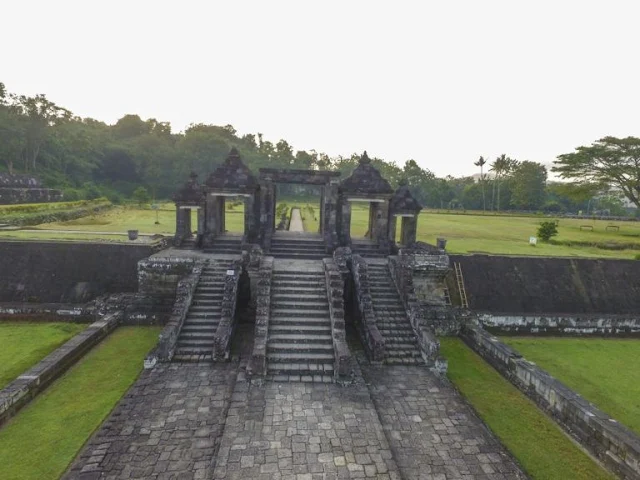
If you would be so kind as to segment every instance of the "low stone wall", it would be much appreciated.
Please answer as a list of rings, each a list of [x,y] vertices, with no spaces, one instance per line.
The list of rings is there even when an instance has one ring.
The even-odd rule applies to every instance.
[[[350,352],[346,342],[345,315],[343,294],[344,292],[344,283],[339,269],[335,262],[331,259],[324,258],[323,260],[331,321],[333,346],[334,350],[334,375],[336,380],[340,383],[350,383],[353,378],[353,371],[352,360]]]
[[[253,377],[264,376],[266,373],[266,354],[267,340],[270,316],[271,290],[274,258],[267,256],[262,258],[258,274],[256,302],[256,315],[254,335],[254,343],[252,357],[247,368],[247,374]]]
[[[236,307],[237,303],[239,282],[242,271],[242,260],[235,260],[231,266],[227,270],[224,281],[225,283],[223,297],[221,305],[221,319],[214,335],[213,342],[214,342],[212,355],[213,361],[220,361],[228,359],[229,355],[232,336],[236,326]],[[229,274],[230,270],[234,273]]]
[[[4,173],[0,173],[0,204],[11,204],[32,203],[53,202],[62,201],[63,195],[60,190],[43,188],[40,182],[37,178],[27,175],[13,175]]]
[[[124,244],[91,242],[19,241],[10,241],[0,240],[0,302],[55,303],[85,303],[99,295],[118,292],[134,292],[137,288],[137,267],[138,261],[151,255],[154,251],[153,244]]]
[[[360,322],[358,322],[357,329],[371,361],[380,363],[384,361],[385,355],[385,342],[377,327],[375,314],[370,291],[368,268],[364,259],[358,255],[352,255],[352,263],[353,279],[355,287],[355,302],[357,303]]]
[[[600,315],[592,314],[564,315],[560,314],[556,315],[548,314],[543,315],[525,314],[503,314],[477,313],[478,320],[485,329],[490,332],[517,335],[526,335],[530,334],[543,335],[606,336],[631,336],[635,337],[640,336],[640,316],[624,315]]]
[[[2,303],[0,306],[0,321],[22,321],[59,322],[88,323],[94,320],[95,312],[94,307],[90,304],[34,303]]]
[[[416,296],[413,281],[413,275],[412,264],[401,261],[404,257],[389,257],[389,267],[398,292],[402,300],[407,314],[415,334],[424,359],[427,365],[431,367],[435,367],[438,371],[446,370],[446,365],[443,360],[439,359],[439,351],[440,345],[435,335],[429,326],[424,314],[423,310]]]
[[[140,260],[137,264],[137,280],[138,292],[142,294],[157,295],[174,295],[179,281],[186,276],[192,273],[196,260],[194,257],[161,256],[155,256]]]
[[[153,368],[157,362],[169,362],[173,357],[178,337],[192,301],[193,296],[200,278],[203,269],[207,262],[204,260],[190,262],[191,272],[185,277],[179,281],[175,293],[175,300],[170,318],[163,330],[160,334],[157,346],[149,353],[145,359],[144,364],[145,369]]]
[[[520,354],[491,335],[479,326],[467,325],[462,332],[461,338],[524,393],[536,402],[540,407],[551,415],[561,426],[621,478],[640,478],[640,437],[610,417],[540,368],[523,358]]]
[[[121,318],[121,314],[117,312],[106,316],[92,324],[42,360],[35,366],[20,376],[0,391],[0,426],[4,423],[48,385],[60,376],[72,365],[90,349],[116,328]]]

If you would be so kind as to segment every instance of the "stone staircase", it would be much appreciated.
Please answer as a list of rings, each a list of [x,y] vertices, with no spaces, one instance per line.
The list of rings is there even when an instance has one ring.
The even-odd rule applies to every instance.
[[[229,254],[240,255],[242,252],[242,235],[225,234],[227,235],[219,235],[214,238],[213,245],[204,249],[205,253],[220,254]]]
[[[189,250],[193,250],[196,249],[196,237],[188,237],[184,239],[181,241],[179,249]]]
[[[324,241],[320,235],[316,234],[292,232],[277,232],[272,238],[270,253],[274,258],[309,259],[320,259],[330,256],[326,251]]]
[[[212,262],[204,267],[192,299],[189,309],[178,338],[173,360],[186,362],[212,361],[213,337],[220,321],[222,301],[225,283],[224,278],[230,262]]]
[[[403,303],[394,283],[387,262],[371,260],[367,262],[369,277],[370,292],[378,330],[385,339],[386,351],[385,363],[390,364],[419,365],[424,363],[413,329],[407,316]]]
[[[267,378],[278,381],[333,382],[334,358],[331,324],[324,271],[322,263],[318,261],[304,261],[288,262],[284,260],[275,260],[271,291],[271,311],[267,343]]]

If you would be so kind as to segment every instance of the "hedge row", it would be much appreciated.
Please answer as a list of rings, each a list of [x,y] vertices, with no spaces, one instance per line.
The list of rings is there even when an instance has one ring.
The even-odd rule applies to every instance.
[[[46,212],[54,210],[68,210],[80,207],[89,207],[93,205],[101,205],[108,201],[108,198],[102,197],[92,200],[84,200],[64,202],[35,203],[31,204],[22,204],[0,205],[0,216],[15,214],[23,214],[41,212]]]
[[[0,223],[20,226],[35,225],[54,222],[62,222],[76,219],[103,211],[114,207],[110,202],[104,200],[97,205],[94,200],[90,205],[79,208],[64,210],[43,211],[39,212],[22,214],[16,214],[8,216],[4,216],[0,215]]]

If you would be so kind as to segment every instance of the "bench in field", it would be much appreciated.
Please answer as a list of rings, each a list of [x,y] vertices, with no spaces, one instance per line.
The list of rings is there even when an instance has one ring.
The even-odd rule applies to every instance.
[[[593,231],[593,226],[591,225],[581,225],[580,228],[580,230],[588,230]]]

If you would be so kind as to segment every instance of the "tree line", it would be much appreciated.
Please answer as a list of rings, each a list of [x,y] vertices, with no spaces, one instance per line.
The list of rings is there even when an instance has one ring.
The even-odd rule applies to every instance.
[[[125,115],[112,125],[90,118],[82,118],[40,94],[31,97],[8,92],[0,82],[0,172],[31,174],[41,179],[46,186],[63,189],[66,199],[73,200],[106,196],[115,202],[132,197],[136,189],[142,186],[156,199],[167,199],[185,181],[192,170],[198,173],[202,181],[225,158],[232,146],[238,148],[245,164],[255,172],[261,167],[336,170],[347,176],[357,165],[360,154],[332,157],[317,151],[295,150],[286,140],[268,141],[260,133],[239,135],[232,125],[191,124],[184,132],[173,133],[170,123],[152,118],[145,120],[134,114]],[[414,195],[425,207],[495,211],[521,210],[554,212],[605,209],[616,214],[624,213],[622,202],[614,195],[602,195],[602,178],[592,182],[556,183],[548,181],[546,166],[532,161],[519,161],[503,155],[493,160],[482,157],[474,164],[480,167],[480,175],[440,178],[411,159],[401,165],[373,157],[372,162],[395,189],[401,179],[406,179]],[[305,187],[283,186],[283,192],[293,194],[305,194]],[[559,172],[569,178],[576,172],[566,166]]]

